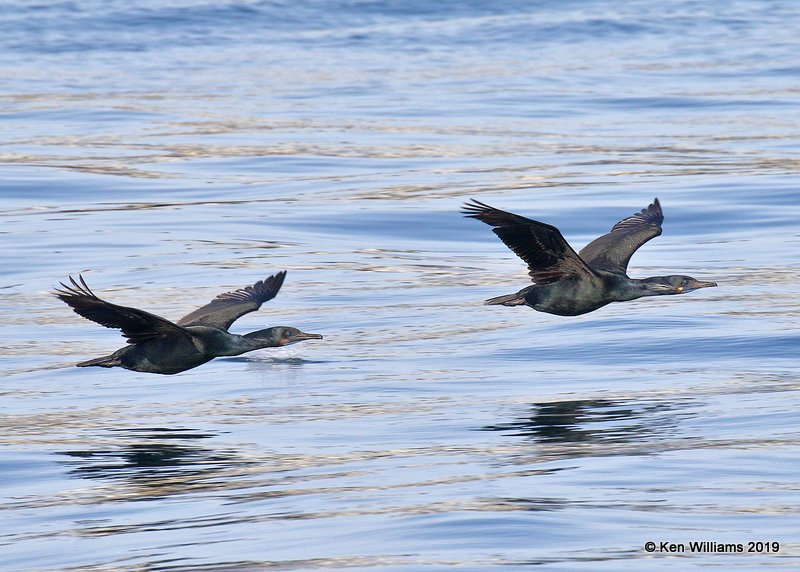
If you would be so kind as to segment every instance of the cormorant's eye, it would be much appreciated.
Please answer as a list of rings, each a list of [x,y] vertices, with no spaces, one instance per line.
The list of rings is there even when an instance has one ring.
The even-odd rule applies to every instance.
[[[284,330],[283,337],[287,339],[291,337],[292,336],[291,332],[285,331]]]

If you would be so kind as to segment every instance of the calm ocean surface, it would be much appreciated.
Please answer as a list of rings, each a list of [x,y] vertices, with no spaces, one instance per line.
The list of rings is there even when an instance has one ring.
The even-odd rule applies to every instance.
[[[800,48],[800,4],[794,1],[538,2],[307,0],[277,1],[0,1],[0,371],[0,571],[188,571],[358,569],[398,570],[626,569],[800,567]],[[528,283],[526,268],[484,225],[457,214],[468,197],[557,225],[577,249],[658,196],[665,210],[664,234],[641,249],[629,267],[633,277],[679,272],[720,283],[718,288],[609,306],[575,319],[482,304],[483,299],[515,291]],[[125,345],[119,334],[80,318],[50,294],[67,275],[81,273],[99,296],[176,319],[224,291],[248,285],[283,268],[289,273],[278,298],[233,326],[238,333],[281,324],[324,334],[325,340],[218,360],[173,377],[73,366]],[[743,546],[742,554],[689,549],[695,540]]]

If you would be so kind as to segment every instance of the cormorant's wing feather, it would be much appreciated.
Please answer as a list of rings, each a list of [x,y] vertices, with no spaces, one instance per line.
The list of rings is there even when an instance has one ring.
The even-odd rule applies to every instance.
[[[653,203],[638,213],[630,216],[615,224],[610,232],[592,241],[581,250],[579,254],[588,265],[594,268],[611,272],[626,274],[628,264],[635,251],[648,241],[662,233],[663,214],[657,197]]]
[[[473,199],[471,203],[465,203],[462,212],[465,216],[477,219],[493,227],[493,230],[504,243],[528,265],[530,277],[537,284],[546,284],[569,278],[585,277],[594,273],[575,252],[556,227],[497,209]]]
[[[106,327],[121,330],[129,343],[135,344],[158,338],[164,338],[172,336],[185,337],[191,341],[193,337],[189,331],[159,316],[134,308],[117,305],[105,301],[96,296],[87,285],[81,275],[79,275],[80,284],[69,275],[71,285],[61,284],[62,288],[56,289],[55,295],[67,304],[79,315]]]
[[[275,297],[283,284],[287,272],[282,271],[251,286],[218,295],[214,300],[180,319],[177,323],[180,326],[206,326],[219,328],[227,331],[230,326],[243,315],[258,310],[263,303]]]

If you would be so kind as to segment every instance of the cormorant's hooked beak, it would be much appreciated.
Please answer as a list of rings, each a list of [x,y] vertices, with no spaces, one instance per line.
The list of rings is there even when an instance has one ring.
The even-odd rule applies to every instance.
[[[313,339],[317,339],[322,340],[323,336],[319,334],[299,332],[292,337],[291,342],[296,342]]]
[[[677,293],[687,292],[702,288],[711,287],[716,287],[718,283],[712,282],[705,282],[696,280],[692,280],[684,286],[679,286],[677,289]]]

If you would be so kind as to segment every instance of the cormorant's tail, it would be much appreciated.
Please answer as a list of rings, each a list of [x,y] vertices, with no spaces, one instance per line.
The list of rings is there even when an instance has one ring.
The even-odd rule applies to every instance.
[[[494,305],[515,306],[522,305],[526,304],[524,296],[519,293],[515,293],[511,294],[495,297],[489,299],[484,302],[485,305]]]
[[[109,368],[119,366],[120,362],[118,358],[112,355],[97,358],[75,364],[78,367],[83,367],[96,366]]]

